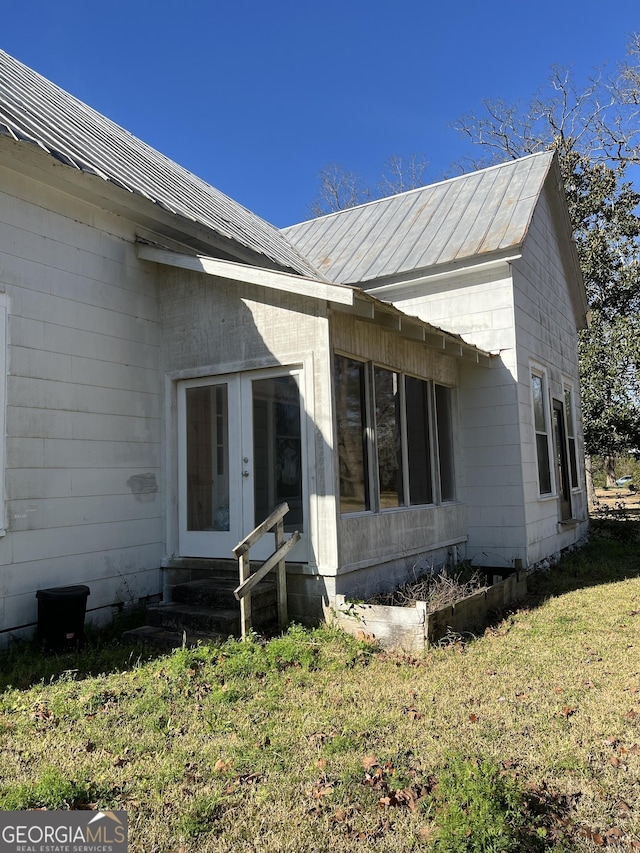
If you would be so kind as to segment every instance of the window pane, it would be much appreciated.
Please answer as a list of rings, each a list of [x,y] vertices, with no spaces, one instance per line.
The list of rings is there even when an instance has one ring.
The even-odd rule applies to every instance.
[[[544,377],[532,373],[531,377],[532,399],[536,437],[536,447],[539,487],[540,494],[551,494],[551,472],[549,460],[549,445],[547,423],[544,398],[545,392]]]
[[[578,488],[579,483],[578,480],[577,457],[576,452],[576,443],[574,438],[569,438],[568,442],[569,444],[569,458],[570,468],[571,488]]]
[[[574,437],[573,415],[572,402],[572,395],[571,390],[567,389],[565,391],[565,413],[567,429],[567,435],[572,438]]]
[[[254,497],[255,525],[261,524],[276,507],[285,501],[289,506],[289,511],[284,519],[285,532],[303,531],[302,468],[300,400],[297,382],[293,376],[285,376],[252,381],[254,457]]]
[[[212,530],[229,531],[228,421],[227,384],[190,388],[186,390],[187,485],[187,529],[197,531]]]
[[[538,466],[539,489],[541,494],[547,494],[551,493],[551,477],[548,459],[548,438],[546,434],[537,433],[536,438],[536,442]]]
[[[431,472],[431,452],[430,447],[428,398],[429,386],[427,382],[410,377],[406,377],[405,382],[407,447],[409,475],[409,493],[410,505],[433,503],[432,477]]]
[[[535,429],[539,432],[546,432],[546,427],[544,410],[543,381],[541,376],[532,375],[531,380],[533,399],[534,415]]]
[[[336,354],[334,363],[337,430],[340,490],[340,508],[342,513],[361,511],[370,509],[366,444],[365,417],[365,386],[364,365],[360,362]]]
[[[399,384],[399,374],[378,367],[374,368],[376,442],[381,509],[404,505],[402,471]]]
[[[455,499],[455,478],[453,452],[453,426],[451,404],[451,389],[440,385],[435,385],[437,435],[439,455],[439,463],[441,499],[446,501]]]

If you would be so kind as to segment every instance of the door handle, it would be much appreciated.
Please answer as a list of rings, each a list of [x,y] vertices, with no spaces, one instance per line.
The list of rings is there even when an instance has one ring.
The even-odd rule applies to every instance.
[[[249,477],[250,476],[250,472],[247,470],[243,470],[242,472],[242,476],[245,478]]]

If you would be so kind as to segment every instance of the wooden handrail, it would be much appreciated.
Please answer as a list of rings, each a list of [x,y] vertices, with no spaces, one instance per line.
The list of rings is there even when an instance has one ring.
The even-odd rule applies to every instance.
[[[254,544],[279,521],[284,517],[289,510],[289,505],[285,502],[274,509],[271,514],[239,543],[235,547],[232,552],[237,559],[243,554],[247,552],[252,545]]]
[[[286,570],[285,557],[294,547],[300,538],[300,533],[296,530],[288,540],[284,540],[284,517],[290,509],[286,502],[277,507],[269,516],[240,542],[232,551],[239,563],[239,585],[234,591],[235,598],[240,601],[241,631],[243,639],[251,630],[251,591],[271,571],[277,567],[276,578],[279,628],[284,629],[288,620],[286,582]],[[251,575],[249,550],[262,536],[274,527],[276,550],[262,565],[257,571]]]
[[[250,575],[250,577],[234,590],[234,596],[239,601],[251,591],[293,548],[300,539],[300,533],[296,530],[289,539],[275,552],[268,558],[258,570]]]

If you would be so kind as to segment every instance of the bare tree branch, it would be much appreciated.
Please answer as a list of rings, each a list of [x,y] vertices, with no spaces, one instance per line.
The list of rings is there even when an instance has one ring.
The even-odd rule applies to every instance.
[[[331,162],[318,173],[320,185],[316,196],[308,207],[313,216],[319,216],[353,207],[366,202],[420,187],[424,185],[424,174],[429,163],[423,156],[414,154],[407,157],[395,154],[387,159],[383,165],[382,176],[375,188],[368,186],[358,174],[346,170],[339,164]]]
[[[368,201],[371,196],[370,190],[365,184],[360,176],[355,173],[347,171],[338,163],[329,163],[318,174],[320,185],[314,200],[308,206],[309,210],[313,216],[320,216],[359,205]]]

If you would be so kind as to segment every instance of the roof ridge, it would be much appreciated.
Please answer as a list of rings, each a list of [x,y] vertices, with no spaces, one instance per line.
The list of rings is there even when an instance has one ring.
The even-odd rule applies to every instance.
[[[519,158],[512,158],[503,162],[447,178],[387,196],[367,201],[357,205],[328,213],[318,217],[312,217],[306,220],[286,226],[280,230],[284,232],[290,229],[301,227],[307,223],[329,219],[333,217],[338,217],[353,211],[376,205],[413,194],[417,194],[427,189],[432,189],[445,184],[469,178],[473,175],[477,175],[521,163],[525,160],[547,156],[552,160],[555,152],[551,148],[543,151],[535,152]]]

